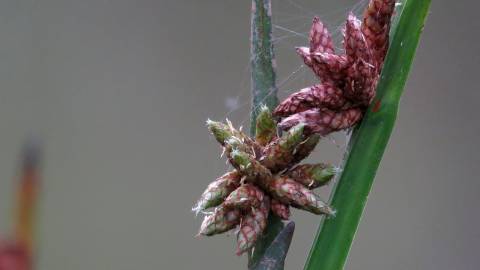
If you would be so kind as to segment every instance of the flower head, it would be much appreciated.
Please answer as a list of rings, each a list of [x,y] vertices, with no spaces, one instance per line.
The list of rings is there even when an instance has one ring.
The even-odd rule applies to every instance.
[[[332,38],[323,23],[316,16],[313,20],[310,36],[310,47],[300,47],[296,49],[306,65],[317,75],[321,83],[302,89],[290,95],[274,111],[275,115],[284,118],[279,126],[284,129],[288,129],[300,123],[305,123],[305,131],[322,135],[351,127],[360,120],[366,108],[373,100],[383,63],[388,47],[388,35],[395,4],[395,0],[370,0],[369,4],[364,13],[362,21],[358,19],[350,12],[343,30],[344,38],[343,43],[344,49],[342,53],[336,54],[333,45]]]
[[[234,170],[225,174],[211,183],[203,193],[193,209],[197,213],[204,213],[209,208],[214,208],[213,212],[207,213],[198,234],[208,236],[225,232],[238,227],[237,242],[237,255],[251,249],[266,227],[268,217],[271,213],[285,220],[290,218],[290,206],[317,214],[333,215],[333,210],[314,193],[312,189],[324,185],[334,177],[335,171],[333,166],[324,163],[297,165],[313,151],[319,140],[319,135],[306,136],[304,130],[305,124],[301,123],[293,127],[281,137],[277,136],[277,124],[269,110],[264,106],[260,111],[256,124],[257,131],[255,139],[249,137],[239,130],[235,129],[231,123],[225,124],[208,120],[207,125],[213,135],[224,149],[224,153]]]

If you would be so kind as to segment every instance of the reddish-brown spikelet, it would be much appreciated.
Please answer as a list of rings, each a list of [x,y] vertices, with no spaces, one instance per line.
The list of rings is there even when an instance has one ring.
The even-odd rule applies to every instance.
[[[270,204],[269,199],[265,197],[259,208],[252,208],[250,212],[243,216],[240,225],[239,231],[237,237],[237,255],[240,255],[251,248],[252,248],[256,241],[261,235],[265,229],[267,225],[267,221],[270,208]]]
[[[376,61],[376,65],[381,68],[388,48],[391,20],[395,6],[395,0],[370,0],[369,4],[363,15],[362,31],[369,46],[372,50]]]
[[[323,24],[318,17],[314,17],[311,28],[310,33],[310,52],[312,53],[317,52],[321,52],[334,53],[334,48],[332,40],[327,28]]]
[[[347,60],[350,64],[356,61],[363,61],[369,63],[373,66],[372,59],[373,55],[371,49],[369,48],[365,38],[361,30],[361,23],[351,12],[348,16],[345,28],[344,44],[345,50],[347,56]]]
[[[228,196],[224,201],[223,206],[228,209],[235,209],[248,210],[253,207],[258,208],[264,199],[264,193],[260,189],[255,186],[251,184],[244,184],[232,192]]]
[[[287,205],[282,203],[275,199],[272,199],[271,202],[271,209],[273,213],[279,217],[284,220],[288,220],[290,216],[290,207]]]
[[[274,179],[269,184],[267,188],[275,199],[282,203],[291,205],[298,208],[311,212],[315,214],[326,214],[330,215],[335,212],[313,192],[294,180],[288,177],[282,176]]]
[[[351,13],[350,13],[347,20],[345,32],[345,37],[344,44],[348,61],[351,64],[347,71],[348,75],[346,79],[345,92],[345,96],[362,105],[368,105],[375,94],[375,90],[378,74],[375,64],[376,63],[373,57],[372,50],[368,45],[364,36],[361,30],[361,22]]]
[[[234,190],[240,185],[240,174],[236,171],[231,171],[218,178],[214,181],[209,184],[207,188],[203,193],[195,206],[192,210],[196,212],[197,214],[202,211],[211,207],[214,207],[222,203],[225,197],[226,197]]]
[[[317,76],[318,76],[324,81],[328,81],[338,79],[342,76],[340,71],[345,67],[345,57],[339,57],[334,54],[334,48],[332,39],[325,25],[320,21],[318,17],[314,17],[309,35],[310,43],[310,47],[298,47],[296,50],[299,55],[303,58],[305,64],[311,68]],[[323,54],[323,57],[317,57],[322,54]],[[333,71],[337,68],[338,72]]]
[[[296,181],[302,184],[306,187],[310,189],[314,189],[320,186],[327,184],[335,175],[337,169],[331,165],[321,163],[315,164],[305,164],[299,165],[292,169],[287,172],[287,175]]]
[[[357,62],[350,67],[348,72],[353,75],[348,78],[345,86],[344,93],[345,97],[349,97],[352,103],[365,108],[370,104],[374,97],[379,76],[378,74],[372,71],[372,68],[365,64]]]
[[[283,119],[279,126],[284,129],[287,129],[300,123],[305,123],[305,132],[310,133],[314,133],[322,135],[326,135],[332,132],[342,130],[351,127],[361,119],[362,115],[362,110],[358,108],[353,108],[337,112],[326,109],[318,109],[317,108],[297,113]]]
[[[294,153],[292,162],[289,165],[289,167],[293,167],[296,164],[308,157],[314,150],[320,139],[320,137],[317,133],[312,135],[308,136],[309,137],[302,142],[301,142],[296,149],[295,153]]]
[[[339,80],[345,77],[345,70],[348,66],[347,57],[346,55],[339,55],[328,53],[312,53],[311,55],[318,65],[320,65],[327,69],[331,79],[335,80]]]
[[[275,114],[279,116],[287,116],[297,112],[304,111],[316,107],[321,108],[323,107],[333,109],[341,108],[346,102],[346,100],[343,95],[342,91],[331,82],[327,82],[322,84],[318,84],[301,90],[291,95],[278,106],[275,110]]]
[[[217,207],[213,213],[205,217],[202,223],[200,228],[199,235],[203,235],[210,236],[216,234],[222,233],[232,229],[239,224],[240,220],[240,211],[237,209],[227,209],[223,207]]]
[[[315,53],[310,52],[309,48],[305,47],[297,47],[296,51],[302,58],[305,64],[312,69],[313,72],[323,81],[331,81],[336,82],[341,79],[345,77],[345,70],[347,67],[346,55],[339,56],[331,53],[313,52]]]

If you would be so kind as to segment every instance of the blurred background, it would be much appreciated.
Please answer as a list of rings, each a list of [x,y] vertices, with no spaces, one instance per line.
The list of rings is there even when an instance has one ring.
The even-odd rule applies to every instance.
[[[37,270],[129,269],[245,269],[246,258],[234,256],[235,237],[222,235],[206,239],[194,239],[202,219],[191,212],[191,207],[208,183],[224,172],[227,166],[219,157],[220,149],[205,127],[205,119],[224,120],[227,116],[234,124],[248,126],[249,98],[249,57],[250,1],[56,0],[5,0],[0,2],[0,126],[0,236],[10,231],[19,152],[26,137],[34,133],[45,142],[37,233]],[[477,110],[480,93],[477,82],[479,29],[478,10],[480,3],[465,0],[455,1],[437,0],[432,3],[431,11],[404,94],[397,124],[379,170],[347,264],[346,269],[478,269],[480,183],[476,169],[480,160],[478,142],[480,127]],[[293,47],[307,44],[306,36],[313,16],[319,14],[339,41],[341,24],[350,10],[359,14],[367,1],[327,0],[273,0],[274,29],[280,98],[316,81],[294,52]],[[320,217],[294,210],[293,217],[297,226],[285,269],[301,269],[309,251]],[[345,133],[323,139],[312,159],[339,162],[345,147]],[[320,193],[328,199],[328,189]]]

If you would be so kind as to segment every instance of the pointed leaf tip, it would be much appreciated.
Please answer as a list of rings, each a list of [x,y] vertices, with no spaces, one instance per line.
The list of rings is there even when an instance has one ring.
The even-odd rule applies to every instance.
[[[289,222],[275,238],[271,245],[267,249],[264,255],[257,264],[250,268],[250,270],[283,270],[285,261],[293,236],[295,228],[295,222]]]

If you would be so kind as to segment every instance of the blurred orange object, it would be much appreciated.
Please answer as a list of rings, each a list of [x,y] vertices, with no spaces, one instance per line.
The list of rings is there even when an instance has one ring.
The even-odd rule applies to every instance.
[[[18,243],[14,241],[5,241],[0,244],[0,270],[32,270],[32,261],[31,254],[27,250],[23,244]]]
[[[37,198],[40,178],[40,168],[39,164],[40,152],[39,145],[33,141],[29,141],[25,146],[22,153],[19,180],[19,186],[17,192],[16,200],[15,223],[13,239],[9,240],[0,241],[0,270],[33,270],[33,253],[34,231],[34,222]]]

